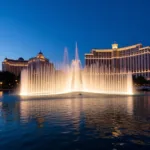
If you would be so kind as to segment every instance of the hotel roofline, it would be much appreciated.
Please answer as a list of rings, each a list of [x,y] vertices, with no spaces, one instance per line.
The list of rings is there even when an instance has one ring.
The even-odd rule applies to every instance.
[[[18,60],[10,59],[5,59],[3,62],[9,61],[14,62],[28,62],[28,60],[20,60],[16,59]]]
[[[120,48],[116,48],[117,51],[122,51],[134,48],[138,48],[140,50],[147,49],[145,48],[150,48],[150,46],[142,47],[142,44],[138,43],[140,44],[137,44],[133,45]],[[95,52],[111,52],[115,49],[111,48],[113,49],[101,49],[95,48],[91,50],[91,53],[87,53],[84,55],[94,55],[92,54],[95,50]]]

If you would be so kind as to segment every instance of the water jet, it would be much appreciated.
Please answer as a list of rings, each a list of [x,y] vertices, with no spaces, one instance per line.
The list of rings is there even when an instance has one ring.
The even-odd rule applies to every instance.
[[[94,65],[87,66],[83,68],[81,66],[81,62],[78,55],[78,48],[76,43],[75,54],[75,58],[76,59],[72,60],[71,65],[69,65],[68,60],[65,55],[64,58],[67,60],[66,63],[62,63],[61,68],[59,65],[59,70],[55,68],[55,69],[51,67],[48,63],[41,63],[38,61],[30,64],[27,69],[23,70],[21,73],[21,84],[20,95],[27,96],[45,96],[43,95],[53,96],[70,93],[74,92],[78,92],[81,97],[82,93],[82,92],[89,93],[98,94],[102,94],[125,95],[133,95],[132,73],[128,72],[125,70],[116,71],[116,68],[112,69],[114,67],[110,66],[106,66],[102,64],[95,63]],[[65,54],[68,58],[68,53],[66,48],[65,50]]]

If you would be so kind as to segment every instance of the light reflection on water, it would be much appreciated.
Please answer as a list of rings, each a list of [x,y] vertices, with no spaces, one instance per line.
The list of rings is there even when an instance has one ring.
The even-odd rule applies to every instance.
[[[50,99],[26,100],[22,100],[18,97],[5,95],[0,102],[0,149],[31,149],[78,149],[145,149],[150,148],[150,97],[146,96],[102,96],[98,98],[86,98]]]
[[[0,93],[0,99],[3,95],[3,92],[1,90]]]

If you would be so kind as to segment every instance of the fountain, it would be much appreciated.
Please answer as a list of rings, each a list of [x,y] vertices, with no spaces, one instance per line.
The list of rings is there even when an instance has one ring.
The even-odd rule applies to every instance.
[[[86,67],[82,69],[80,60],[78,54],[78,50],[77,45],[76,43],[75,55],[75,59],[71,61],[73,62],[69,66],[68,59],[68,53],[66,48],[65,47],[64,57],[64,61],[63,66],[58,65],[57,67],[58,69],[51,67],[48,63],[42,64],[38,61],[30,64],[27,69],[23,70],[21,73],[21,82],[20,95],[29,96],[48,95],[67,94],[65,93],[80,92],[96,93],[105,94],[117,94],[129,95],[133,94],[132,83],[132,75],[131,73],[124,70],[122,70],[118,72],[116,72],[116,68],[112,69],[112,66],[107,66],[101,65],[98,63],[96,63],[90,66]]]
[[[75,60],[72,60],[71,69],[72,76],[71,77],[71,90],[74,91],[81,91],[82,89],[82,80],[81,67],[81,63],[78,56],[78,51],[77,44],[76,42],[75,56]]]

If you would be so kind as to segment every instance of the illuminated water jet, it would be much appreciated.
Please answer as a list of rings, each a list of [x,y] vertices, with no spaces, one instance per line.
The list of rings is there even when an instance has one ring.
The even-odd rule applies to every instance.
[[[58,65],[54,67],[59,68],[59,70],[52,67],[51,66],[50,64],[46,63],[41,63],[38,61],[35,62],[30,64],[27,69],[22,71],[21,76],[21,82],[20,95],[28,96],[49,95],[66,94],[64,93],[79,92],[97,93],[110,94],[126,94],[130,95],[133,94],[132,75],[131,73],[124,70],[116,72],[116,69],[112,69],[112,67],[108,66],[101,65],[97,63],[93,65],[86,67],[82,69],[80,60],[78,54],[78,50],[77,45],[76,43],[75,58],[69,66],[68,59],[68,53],[66,48],[65,50],[64,57],[64,61],[63,65]]]

